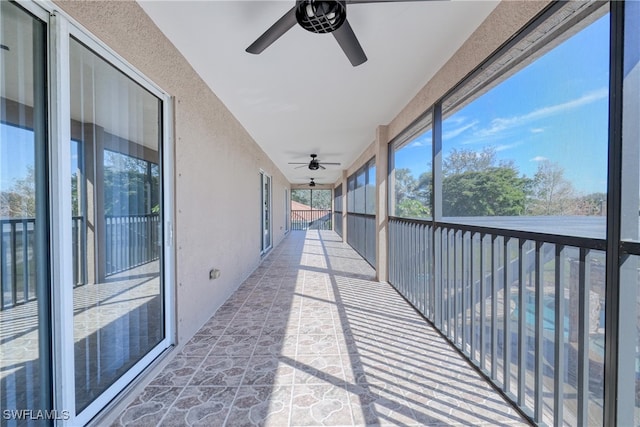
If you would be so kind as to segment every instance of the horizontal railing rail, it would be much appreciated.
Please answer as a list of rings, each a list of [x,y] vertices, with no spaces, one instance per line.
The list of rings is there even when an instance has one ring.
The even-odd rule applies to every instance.
[[[332,211],[324,209],[312,209],[310,210],[291,210],[291,226],[292,230],[332,230]]]
[[[606,250],[606,239],[602,239],[569,235],[562,235],[532,231],[511,229],[507,228],[491,227],[484,225],[478,225],[466,223],[458,223],[419,219],[389,216],[389,220],[403,221],[407,223],[420,224],[457,229],[476,233],[493,234],[505,237],[541,241],[598,250]]]
[[[394,218],[389,221],[389,282],[428,319],[491,381],[510,399],[536,422],[549,425],[576,424],[588,425],[602,419],[604,367],[605,253],[598,239],[558,236],[468,225]]]

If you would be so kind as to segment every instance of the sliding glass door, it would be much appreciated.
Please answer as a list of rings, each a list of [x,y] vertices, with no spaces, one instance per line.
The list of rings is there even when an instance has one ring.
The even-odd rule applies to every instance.
[[[164,238],[171,229],[170,211],[163,208],[172,201],[162,190],[170,187],[170,159],[162,156],[170,130],[164,118],[170,115],[168,96],[60,14],[52,14],[38,4],[0,1],[0,426],[50,425],[57,420],[63,425],[85,425],[171,344],[171,313],[165,311],[169,300],[167,278],[171,278],[171,240]]]
[[[36,421],[20,410],[46,410],[51,408],[50,296],[49,289],[48,260],[47,147],[47,110],[45,84],[46,24],[15,4],[3,0],[0,5],[0,239],[0,406],[3,410],[0,419],[0,425],[35,425]]]
[[[72,182],[77,184],[71,186],[72,215],[78,246],[74,251],[80,259],[68,260],[77,268],[86,266],[86,281],[76,285],[73,295],[73,315],[76,411],[82,411],[165,337],[161,245],[162,240],[161,201],[161,121],[162,101],[129,78],[73,37],[70,41],[71,147]]]

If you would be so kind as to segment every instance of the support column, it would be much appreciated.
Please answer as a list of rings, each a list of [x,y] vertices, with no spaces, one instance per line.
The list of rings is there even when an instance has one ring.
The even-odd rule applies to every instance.
[[[388,169],[388,126],[378,126],[376,130],[376,231],[376,277],[378,281],[384,282],[388,282],[388,221],[387,204],[388,198],[387,191]]]

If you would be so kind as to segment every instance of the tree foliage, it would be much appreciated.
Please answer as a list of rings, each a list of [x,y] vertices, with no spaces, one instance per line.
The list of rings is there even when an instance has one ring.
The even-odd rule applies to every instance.
[[[431,172],[426,172],[421,174],[417,181],[408,168],[400,168],[395,170],[395,215],[400,217],[425,218],[431,216],[430,204],[431,202]]]
[[[11,188],[0,193],[0,217],[5,218],[32,218],[36,216],[36,205],[35,172],[33,166],[28,166],[26,177],[19,179],[15,179]]]
[[[420,201],[413,199],[405,199],[396,204],[396,216],[408,218],[425,218],[430,216],[430,212],[429,208],[424,206]]]
[[[493,147],[486,147],[479,151],[475,151],[467,149],[459,149],[455,148],[451,150],[447,157],[443,159],[442,166],[443,176],[445,177],[470,172],[480,172],[496,166],[513,167],[511,163],[505,162],[499,163],[497,159],[496,152]]]
[[[291,200],[313,208],[322,210],[331,209],[332,201],[332,194],[331,190],[322,190],[300,189],[295,189],[291,191]]]
[[[443,215],[448,216],[510,216],[523,215],[525,208],[526,197],[529,180],[525,177],[518,176],[518,171],[512,167],[498,166],[492,166],[480,171],[468,171],[449,175],[443,178]]]
[[[546,160],[539,162],[537,171],[533,178],[530,201],[528,206],[527,213],[531,215],[568,215],[576,213],[576,192],[571,182],[564,177],[564,169],[557,163]]]

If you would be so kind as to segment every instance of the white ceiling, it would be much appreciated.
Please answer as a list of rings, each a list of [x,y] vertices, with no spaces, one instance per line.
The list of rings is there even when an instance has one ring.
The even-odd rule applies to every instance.
[[[245,49],[296,3],[292,0],[229,1],[142,1],[141,6],[161,30],[182,53],[203,79],[292,183],[305,183],[313,176],[318,183],[334,183],[374,139],[376,127],[381,124],[388,124],[462,44],[497,5],[498,1],[479,0],[425,1],[355,4],[347,5],[348,19],[368,58],[368,62],[353,68],[332,35],[310,33],[296,25],[260,55],[247,54]],[[327,166],[326,170],[311,171],[304,167],[297,169],[287,162],[308,162],[310,153],[317,153],[320,161],[340,162],[342,166]]]

